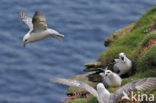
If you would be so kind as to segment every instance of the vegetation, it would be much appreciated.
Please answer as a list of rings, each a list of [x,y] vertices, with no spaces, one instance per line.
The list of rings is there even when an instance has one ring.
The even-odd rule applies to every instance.
[[[123,85],[133,80],[134,80],[147,77],[156,77],[156,31],[153,27],[152,30],[153,31],[149,31],[146,33],[144,32],[147,28],[151,26],[151,18],[156,18],[156,7],[154,7],[151,9],[138,20],[135,25],[132,29],[130,33],[129,31],[126,35],[123,35],[114,40],[110,40],[110,41],[114,41],[109,45],[109,48],[100,55],[98,61],[102,63],[103,66],[106,66],[111,63],[114,58],[118,58],[118,54],[121,52],[124,52],[128,58],[132,60],[133,64],[133,69],[136,70],[137,73],[135,73],[131,76],[128,78],[123,79],[123,81],[122,85]],[[69,103],[97,103],[97,101],[94,97],[90,96],[88,99],[84,98],[75,99],[70,101]],[[114,92],[117,88],[109,88],[107,89],[111,92]],[[152,25],[156,25],[156,20],[154,19],[155,21],[152,21]],[[149,92],[150,90],[146,91],[144,92]],[[156,93],[154,93],[155,94],[156,96]]]

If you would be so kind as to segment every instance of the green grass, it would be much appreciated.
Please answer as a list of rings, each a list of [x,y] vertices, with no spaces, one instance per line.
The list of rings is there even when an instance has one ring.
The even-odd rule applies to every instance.
[[[148,46],[147,45],[149,41],[149,40],[154,39],[156,39],[156,30],[153,31],[147,34],[144,38],[140,43],[135,51],[135,52],[142,53],[140,52],[144,46]]]
[[[143,15],[141,17],[136,23],[136,24],[131,32],[119,38],[112,42],[109,48],[100,55],[98,61],[102,62],[103,66],[107,66],[110,62],[111,63],[114,58],[118,58],[118,54],[121,52],[124,52],[128,58],[132,60],[134,67],[134,68],[137,72],[130,77],[128,78],[123,79],[122,85],[123,85],[131,81],[136,80],[141,78],[150,77],[156,77],[156,44],[153,45],[148,48],[141,56],[141,51],[148,43],[150,39],[155,39],[156,37],[156,30],[147,34],[144,33],[144,31],[150,24],[150,23],[149,19],[155,17],[156,17],[156,7],[153,7],[153,8],[149,10]],[[72,100],[68,103],[98,103],[95,97],[92,96],[87,99],[85,98],[80,98]],[[116,87],[118,88],[109,88],[107,89],[111,92],[113,92],[120,87]],[[139,55],[140,56],[136,56],[135,53],[138,53]],[[144,92],[150,92],[150,90],[148,90]],[[154,94],[156,95],[156,91]]]
[[[146,45],[150,39],[156,39],[156,30],[155,30],[151,32],[144,38],[144,39],[141,43],[141,45],[142,47]]]
[[[139,47],[140,43],[144,38],[144,37],[149,34],[145,34],[144,31],[146,28],[146,27],[150,25],[150,23],[149,19],[152,17],[156,17],[156,7],[154,7],[151,9],[145,14],[137,21],[135,26],[131,32],[126,35],[123,36],[114,41],[107,50],[102,53],[99,57],[98,61],[103,62],[101,63],[105,66],[107,66],[107,64],[111,63],[113,59],[118,57],[118,55],[120,52],[124,52],[130,60],[131,59],[134,63],[135,61],[134,59],[133,61],[135,54],[134,56],[134,51]],[[147,39],[151,37],[149,35]],[[145,41],[147,40],[143,40]],[[143,42],[145,43],[147,42]]]
[[[156,66],[156,45],[153,45],[150,49],[146,51],[144,55],[139,57],[136,62],[136,70],[140,72],[144,71],[148,69]]]
[[[146,35],[139,45],[134,52],[135,53],[139,54],[137,56],[133,56],[133,60],[135,64],[136,69],[139,73],[140,72],[144,71],[150,68],[154,68],[152,67],[156,66],[156,44],[152,44],[149,48],[148,45],[148,42],[151,40],[156,39],[156,30]],[[148,48],[149,49],[144,50],[145,46],[147,48],[148,47]]]
[[[86,99],[87,98],[80,98],[69,101],[68,103],[98,103],[97,99],[95,97],[91,96],[90,97]]]

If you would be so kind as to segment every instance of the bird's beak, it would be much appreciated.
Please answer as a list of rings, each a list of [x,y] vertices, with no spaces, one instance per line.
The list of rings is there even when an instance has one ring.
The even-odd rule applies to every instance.
[[[124,57],[122,57],[121,58],[124,62]]]

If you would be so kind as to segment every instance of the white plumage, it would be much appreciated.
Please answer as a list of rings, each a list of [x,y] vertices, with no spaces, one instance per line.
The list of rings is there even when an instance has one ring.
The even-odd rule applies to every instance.
[[[103,82],[105,86],[114,87],[120,86],[122,82],[122,81],[121,77],[117,74],[111,71],[112,70],[107,70],[107,67],[102,74],[101,72],[100,74],[102,77]]]
[[[24,23],[28,26],[30,30],[28,32],[23,38],[24,47],[25,47],[27,43],[38,41],[44,39],[48,37],[53,37],[57,39],[57,40],[61,40],[57,37],[63,38],[65,36],[63,35],[62,35],[56,31],[50,28],[47,28],[47,26],[45,16],[44,16],[38,11],[36,11],[33,17],[34,18],[29,17],[24,13],[23,12],[19,12],[19,16]]]
[[[132,63],[131,60],[128,59],[124,53],[120,53],[119,55],[119,59],[114,59],[115,61],[115,63],[113,68],[115,72],[116,72],[120,71],[119,72],[120,77],[121,75],[126,73],[130,71],[132,67]]]
[[[96,97],[99,103],[115,103],[119,100],[121,100],[124,95],[123,93],[127,93],[128,96],[130,94],[126,92],[129,91],[133,91],[142,90],[146,90],[156,86],[156,77],[150,78],[145,78],[138,80],[133,81],[123,86],[118,89],[113,93],[111,93],[107,90],[103,84],[104,83],[98,83],[97,86],[97,90],[94,89],[94,88],[87,84],[81,81],[74,80],[70,79],[57,78],[52,80],[54,82],[62,84],[69,86],[73,86],[81,88],[86,90],[92,94],[92,95]]]

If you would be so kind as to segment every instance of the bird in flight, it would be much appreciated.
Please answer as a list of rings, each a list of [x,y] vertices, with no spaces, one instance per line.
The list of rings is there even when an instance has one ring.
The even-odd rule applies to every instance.
[[[46,19],[44,15],[43,15],[38,11],[37,10],[34,14],[33,18],[32,18],[28,16],[24,13],[23,12],[19,12],[19,18],[21,18],[21,19],[29,28],[30,29],[26,35],[25,33],[25,36],[23,38],[24,48],[26,45],[26,44],[44,39],[48,37],[53,37],[57,39],[57,40],[61,40],[57,37],[64,38],[64,35],[61,34],[54,30],[50,28],[47,28]]]

